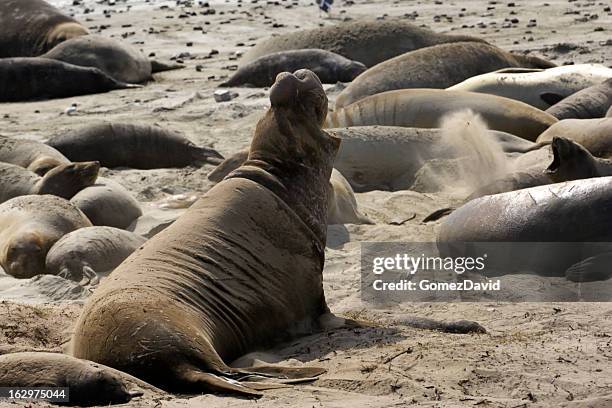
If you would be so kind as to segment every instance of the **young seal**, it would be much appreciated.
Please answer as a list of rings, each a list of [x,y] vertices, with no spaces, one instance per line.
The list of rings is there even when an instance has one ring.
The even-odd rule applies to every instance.
[[[117,267],[120,263],[145,242],[145,238],[131,232],[111,227],[99,227],[95,226],[79,229],[67,234],[54,244],[48,252],[46,258],[46,269],[48,273],[81,282],[81,284],[96,284],[98,280],[98,274],[109,273]]]
[[[333,168],[329,183],[331,190],[327,217],[328,225],[339,224],[373,224],[373,222],[359,211],[357,202],[355,197],[354,192],[349,183],[338,170]]]
[[[43,0],[1,0],[0,5],[0,58],[19,57],[37,57],[64,41],[76,37],[88,34],[87,29],[73,19],[65,15],[59,10]]]
[[[484,93],[500,96],[524,102],[539,109],[545,110],[567,97],[586,88],[599,84],[612,76],[612,69],[596,64],[579,64],[534,71],[530,70],[523,71],[519,69],[506,69],[473,77],[449,88],[451,90],[466,91]],[[552,115],[560,119],[558,115]]]
[[[0,387],[22,388],[27,387],[64,387],[69,388],[69,401],[61,405],[80,406],[105,406],[111,404],[128,403],[132,398],[143,395],[143,391],[129,390],[128,386],[139,386],[147,390],[153,390],[153,387],[126,374],[93,362],[78,359],[64,354],[43,352],[20,352],[0,356]]]
[[[54,243],[66,234],[77,229],[92,226],[90,222],[84,214],[65,199],[51,195],[29,195],[14,198],[0,205],[0,266],[7,273],[17,278],[30,278],[36,275],[45,273],[45,259],[48,251]]]
[[[0,203],[4,202],[18,196],[37,194],[50,194],[69,199],[83,189],[94,184],[97,178],[100,166],[98,162],[88,162],[63,164],[54,168],[41,177],[31,171],[19,166],[0,162]]]
[[[70,199],[71,203],[81,210],[89,219],[93,225],[100,226],[108,226],[123,229],[127,228],[135,220],[142,215],[142,210],[139,203],[126,188],[110,179],[99,177],[96,183],[82,190]]]
[[[612,158],[612,118],[604,118],[602,119],[568,119],[562,120],[552,126],[540,135],[537,140],[539,145],[550,143],[554,137],[564,137],[572,140],[578,143],[588,150],[592,155],[602,158]]]
[[[0,102],[18,102],[39,99],[46,99],[61,98],[107,92],[114,90],[131,88],[139,86],[119,82],[97,68],[82,67],[46,58],[6,58],[0,60]]]
[[[42,57],[61,61],[78,66],[98,68],[119,82],[138,84],[146,82],[152,79],[152,73],[181,68],[185,66],[176,64],[170,65],[155,61],[154,63],[141,52],[130,44],[113,39],[95,35],[87,35],[74,38],[63,42],[41,56]]]
[[[147,169],[181,167],[193,165],[199,166],[205,163],[219,164],[223,158],[215,149],[197,146],[178,133],[155,126],[120,123],[100,123],[54,136],[46,142],[73,161],[79,161],[98,160],[104,168],[125,167],[140,169]]]
[[[23,167],[41,176],[51,169],[61,164],[67,164],[71,162],[57,150],[43,143],[31,140],[21,139],[16,139],[0,136],[0,162],[8,163]]]
[[[336,100],[335,107],[340,108],[362,99],[368,96],[392,90],[412,88],[431,88],[444,89],[475,76],[508,67],[548,68],[556,65],[535,57],[512,54],[492,45],[474,42],[459,42],[433,46],[406,53],[381,63],[369,69],[358,77],[342,91]]]
[[[560,120],[565,119],[584,119],[603,118],[612,105],[612,77],[601,83],[582,90],[572,95],[553,106],[546,111]]]
[[[490,129],[506,132],[530,141],[535,141],[538,136],[558,120],[554,117],[533,107],[518,101],[492,95],[468,92],[431,89],[405,89],[385,92],[367,97],[328,115],[326,127],[330,128],[374,125],[431,128],[439,127],[441,118],[450,113],[467,109],[482,116]]]
[[[321,49],[333,52],[354,61],[358,61],[369,67],[404,53],[418,49],[440,44],[465,41],[486,42],[473,36],[438,34],[428,29],[397,20],[393,21],[377,21],[355,21],[342,23],[320,28],[297,31],[267,38],[261,41],[241,58],[241,64],[247,64],[260,57],[277,52],[302,49]]]
[[[359,62],[350,60],[340,55],[328,51],[317,49],[304,49],[302,50],[293,50],[273,53],[258,58],[241,67],[227,82],[221,84],[222,87],[252,86],[257,87],[270,87],[275,81],[276,77],[279,73],[287,71],[291,72],[303,68],[313,71],[323,83],[349,82],[366,70],[366,66]]]
[[[320,322],[335,322],[326,305],[322,284],[330,178],[333,159],[340,142],[320,129],[327,112],[327,99],[320,83],[312,71],[300,70],[293,74],[281,73],[270,92],[271,107],[257,125],[247,162],[208,192],[172,225],[151,239],[124,261],[97,289],[86,305],[75,327],[71,345],[74,356],[98,362],[129,373],[163,389],[175,391],[236,393],[248,396],[260,396],[258,392],[238,382],[255,373],[284,376],[288,378],[317,376],[325,370],[314,368],[259,367],[246,369],[231,368],[226,364],[258,347],[266,347],[288,336],[317,329]]]

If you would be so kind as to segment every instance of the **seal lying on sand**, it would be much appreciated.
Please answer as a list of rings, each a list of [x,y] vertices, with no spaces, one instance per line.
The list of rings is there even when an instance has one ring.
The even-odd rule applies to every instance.
[[[505,69],[473,77],[466,80],[449,88],[449,90],[466,91],[484,93],[500,96],[520,101],[543,110],[547,109],[573,94],[586,88],[599,84],[612,76],[612,69],[596,64],[578,64],[541,70]],[[552,115],[560,119],[558,115]]]
[[[39,56],[62,42],[71,38],[88,34],[87,29],[73,19],[65,15],[61,11],[42,0],[1,0],[0,5],[0,58],[19,57],[30,57]]]
[[[358,205],[355,197],[354,192],[349,183],[338,170],[333,169],[330,179],[330,191],[331,189],[328,211],[328,225],[339,224],[374,224],[371,220],[362,214],[358,209]]]
[[[368,97],[329,114],[325,126],[329,128],[374,125],[431,128],[439,127],[442,117],[450,113],[469,109],[482,116],[490,129],[506,132],[534,142],[538,136],[558,120],[554,117],[533,107],[518,101],[492,95],[469,92],[431,89],[407,89],[403,90],[390,91]]]
[[[14,102],[27,101],[35,99],[46,99],[59,98],[107,92],[113,90],[131,88],[139,86],[125,83],[116,80],[97,68],[82,67],[46,58],[6,58],[0,60],[0,102]]]
[[[439,34],[427,29],[408,23],[400,21],[362,21],[346,22],[326,27],[297,31],[267,38],[261,41],[244,55],[240,62],[245,65],[260,57],[277,52],[302,49],[321,49],[333,52],[355,61],[359,61],[369,67],[396,56],[414,50],[439,44],[464,41],[486,42],[483,40],[468,36]]]
[[[564,137],[573,140],[583,146],[592,154],[597,157],[604,158],[612,158],[612,118],[604,118],[602,119],[568,119],[562,120],[552,126],[538,137],[537,142],[541,144],[549,143],[555,137]]]
[[[494,272],[511,273],[532,272],[547,276],[564,276],[573,281],[590,281],[606,279],[612,275],[609,265],[612,248],[612,213],[600,210],[612,206],[612,177],[602,177],[542,186],[479,198],[469,202],[455,211],[443,223],[438,234],[438,246],[442,256],[466,256],[479,251],[479,246],[463,243],[512,243],[528,243],[524,245],[515,245],[515,250],[509,250],[512,246],[505,245],[494,257],[491,251],[495,248],[488,245],[487,275],[495,271],[488,264],[494,260],[501,265],[494,265],[502,269]],[[544,253],[543,248],[554,249]]]
[[[327,99],[320,83],[311,71],[301,70],[293,74],[281,73],[270,92],[271,108],[257,126],[247,162],[208,192],[172,225],[154,237],[122,263],[97,289],[85,307],[76,325],[71,343],[74,356],[99,362],[129,373],[166,390],[198,392],[231,392],[254,397],[261,394],[237,381],[258,373],[269,376],[280,375],[290,378],[319,375],[325,370],[314,368],[259,367],[245,370],[230,368],[226,363],[258,347],[264,347],[289,336],[318,329],[321,321],[334,321],[326,305],[322,284],[329,192],[328,183],[339,142],[320,129],[327,112]]]
[[[349,82],[366,70],[365,65],[359,62],[350,60],[340,55],[331,52],[318,49],[305,49],[301,50],[293,50],[269,54],[256,59],[243,66],[226,82],[219,86],[226,87],[247,86],[267,87],[273,84],[277,75],[282,72],[289,71],[289,72],[304,68],[313,71],[323,83]]]
[[[46,142],[73,161],[80,161],[97,160],[105,167],[126,167],[138,169],[146,169],[180,167],[195,165],[201,165],[208,162],[215,164],[221,163],[223,157],[213,149],[204,147],[198,147],[180,134],[155,126],[120,123],[100,123],[54,136]],[[91,159],[82,159],[86,157]]]
[[[560,120],[573,118],[578,119],[587,119],[600,118],[604,117],[612,105],[612,78],[603,82],[585,89],[572,95],[548,109],[547,112],[554,116]]]
[[[411,88],[433,88],[444,89],[472,77],[507,67],[550,68],[556,65],[535,57],[512,54],[492,45],[474,42],[460,42],[458,43],[443,44],[412,51],[383,62],[369,69],[358,77],[342,91],[336,100],[335,107],[341,108],[368,96],[392,90]]]
[[[94,67],[99,69],[120,82],[135,84],[146,82],[152,79],[152,73],[183,68],[183,65],[173,64],[166,64],[156,61],[152,61],[141,52],[130,44],[113,39],[95,35],[86,35],[65,41],[40,57],[62,61],[76,66]]]
[[[61,164],[67,164],[71,162],[57,150],[45,144],[31,140],[9,138],[0,136],[0,162],[8,163],[23,167],[41,176],[51,169]]]
[[[0,203],[4,202],[18,196],[37,194],[52,194],[64,198],[69,199],[83,189],[94,184],[97,178],[100,166],[98,162],[88,162],[63,164],[54,168],[41,177],[31,171],[19,166],[0,162]]]
[[[54,243],[66,234],[77,229],[92,225],[85,215],[68,201],[62,198],[51,195],[28,195],[14,198],[0,205],[0,266],[9,274],[17,278],[30,278],[36,275],[45,273],[45,259],[48,251]]]
[[[52,246],[46,257],[46,269],[48,273],[61,276],[68,279],[79,281],[83,284],[91,283],[95,284],[98,280],[98,274],[110,272],[116,268],[120,263],[145,242],[145,238],[131,232],[111,227],[88,227],[76,230],[64,236]]]

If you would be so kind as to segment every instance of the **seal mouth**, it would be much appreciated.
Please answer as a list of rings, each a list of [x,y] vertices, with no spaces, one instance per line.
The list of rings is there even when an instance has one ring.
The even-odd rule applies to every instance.
[[[555,137],[551,143],[551,147],[553,155],[553,160],[552,162],[545,171],[546,174],[556,174],[558,171],[561,165],[562,146],[564,143],[563,139]]]

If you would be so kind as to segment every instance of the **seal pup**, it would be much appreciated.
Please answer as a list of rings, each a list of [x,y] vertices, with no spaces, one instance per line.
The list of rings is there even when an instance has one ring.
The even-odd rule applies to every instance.
[[[107,226],[124,229],[131,225],[134,221],[143,214],[140,204],[131,194],[127,189],[120,184],[110,179],[100,177],[95,183],[77,193],[70,199],[71,203],[81,210],[89,219],[93,225],[100,226]]]
[[[290,378],[319,376],[325,370],[314,368],[259,367],[246,369],[231,368],[226,364],[258,347],[268,346],[283,338],[318,329],[321,322],[336,323],[326,305],[322,284],[330,178],[333,160],[340,142],[320,129],[327,112],[327,100],[321,84],[311,71],[301,70],[293,74],[281,73],[270,92],[271,107],[257,125],[247,162],[210,190],[172,225],[152,238],[123,262],[97,289],[86,305],[75,327],[71,344],[73,356],[99,362],[129,373],[163,389],[175,391],[235,393],[248,396],[260,396],[257,391],[240,383],[254,373]],[[269,210],[274,208],[274,217],[270,217]]]
[[[328,225],[339,224],[373,224],[375,223],[359,211],[357,201],[354,192],[346,178],[337,170],[333,168],[329,183],[331,190],[327,217]]]
[[[88,34],[88,30],[75,20],[65,15],[58,9],[43,0],[2,0],[0,4],[0,58],[21,57],[34,57],[39,56],[62,42],[72,38]]]
[[[54,168],[41,177],[31,171],[19,166],[0,162],[0,203],[4,202],[18,196],[38,194],[50,194],[69,199],[83,189],[94,184],[97,178],[100,166],[98,162],[88,162],[63,164]]]
[[[71,162],[57,150],[43,143],[31,140],[23,139],[17,139],[0,136],[0,162],[12,164],[23,167],[41,176],[51,169],[59,165]]]
[[[94,67],[104,72],[119,82],[138,84],[146,82],[152,79],[152,73],[183,68],[183,65],[175,64],[167,64],[157,61],[153,62],[139,50],[127,43],[96,35],[87,35],[74,38],[63,42],[40,57],[47,58],[65,62],[74,65],[86,67]]]
[[[370,96],[329,114],[325,126],[331,128],[374,125],[431,128],[438,128],[441,118],[453,112],[469,109],[483,118],[490,129],[506,132],[530,141],[535,141],[538,136],[558,120],[554,117],[533,107],[518,101],[493,95],[469,92],[432,89],[406,89],[386,92]]]
[[[302,49],[277,52],[260,57],[240,67],[236,73],[226,82],[219,86],[224,87],[250,86],[257,87],[269,87],[275,82],[275,78],[279,73],[287,71],[291,72],[303,68],[313,71],[323,83],[349,82],[367,69],[361,62],[353,61],[335,53],[318,49]]]
[[[46,269],[49,273],[73,280],[80,281],[82,285],[90,284],[97,284],[99,274],[111,273],[120,263],[145,242],[145,238],[131,232],[116,228],[95,226],[78,229],[65,235],[51,247],[46,256]]]
[[[418,26],[398,20],[392,21],[359,21],[345,22],[325,27],[297,31],[270,37],[259,42],[242,57],[240,62],[245,65],[260,57],[277,52],[302,49],[321,49],[333,52],[354,61],[358,61],[370,67],[401,54],[418,49],[444,43],[472,41],[477,42],[487,42],[481,39],[469,36],[440,34]]]
[[[507,67],[545,68],[554,67],[553,63],[535,57],[509,53],[493,45],[475,42],[458,42],[428,47],[406,53],[380,63],[360,75],[341,92],[335,101],[335,108],[341,108],[368,96],[392,90],[412,88],[430,88],[445,89],[472,77]]]
[[[546,112],[554,116],[559,120],[572,118],[577,119],[584,119],[603,118],[612,105],[612,77],[601,83],[582,90],[572,95],[551,107]]]
[[[565,98],[587,88],[597,85],[612,77],[612,69],[598,64],[579,64],[540,70],[505,69],[472,77],[447,89],[451,90],[466,91],[491,94],[521,101],[539,109],[545,110],[558,103]],[[552,115],[560,119],[558,115]]]
[[[97,68],[82,67],[46,58],[5,58],[0,60],[0,102],[15,102],[28,101],[36,99],[46,99],[61,98],[107,92],[114,90],[139,87],[139,85],[128,84],[116,80]]]
[[[552,126],[540,135],[537,140],[538,145],[548,144],[555,137],[564,137],[572,140],[578,143],[588,150],[592,155],[602,158],[612,158],[612,118],[603,118],[601,119],[568,119],[562,120]]]
[[[36,275],[45,273],[45,260],[48,250],[64,235],[77,229],[92,226],[87,217],[67,200],[53,195],[28,195],[15,198],[0,204],[0,266],[7,273],[17,278],[30,278]]]
[[[48,140],[47,144],[58,150],[72,161],[79,161],[98,160],[104,168],[125,167],[140,169],[171,168],[194,165],[198,166],[207,163],[218,164],[223,160],[223,156],[213,149],[205,147],[199,147],[178,133],[156,126],[122,123],[99,123],[56,135]]]

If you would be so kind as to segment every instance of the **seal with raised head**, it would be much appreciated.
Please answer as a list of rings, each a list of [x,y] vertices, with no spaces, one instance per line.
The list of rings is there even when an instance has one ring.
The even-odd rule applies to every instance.
[[[540,135],[536,141],[540,144],[546,144],[553,140],[554,137],[564,137],[572,140],[578,143],[588,150],[592,155],[602,158],[612,158],[612,118],[604,118],[600,119],[568,119],[562,120],[552,126]]]
[[[45,273],[45,259],[48,251],[61,237],[70,232],[80,228],[92,226],[92,224],[82,212],[65,199],[51,195],[28,195],[15,198],[0,204],[0,265],[5,272],[17,278],[30,278],[36,275]]]
[[[311,70],[318,76],[322,83],[349,82],[367,69],[361,62],[353,61],[335,53],[319,49],[301,49],[273,53],[258,58],[240,67],[236,73],[226,82],[219,86],[226,87],[248,86],[261,87],[268,87],[274,83],[277,75],[282,72],[292,72],[302,68]]]
[[[100,166],[98,162],[87,162],[63,164],[54,168],[41,177],[31,171],[19,166],[0,162],[0,203],[4,202],[18,196],[37,194],[50,194],[69,199],[77,193],[85,188],[94,184],[97,178]]]
[[[603,118],[612,105],[612,77],[601,83],[582,90],[570,96],[558,103],[548,109],[547,112],[560,120],[565,119],[586,119]]]
[[[175,132],[156,126],[122,123],[100,123],[59,134],[50,139],[46,142],[73,161],[81,161],[98,160],[104,168],[125,167],[140,169],[148,169],[182,167],[207,163],[219,164],[224,158],[218,152],[211,148],[198,146],[183,136]]]
[[[28,169],[41,176],[53,168],[61,164],[67,164],[71,162],[57,150],[43,143],[32,140],[22,139],[17,139],[0,136],[0,162],[14,164]]]
[[[530,141],[535,141],[538,136],[558,120],[554,117],[525,103],[493,95],[470,92],[432,89],[406,89],[386,92],[370,96],[329,114],[326,123],[327,128],[376,125],[427,128],[438,128],[442,118],[451,113],[468,109],[480,115],[490,129],[506,132]]]
[[[38,99],[51,99],[107,92],[114,90],[132,88],[140,86],[124,83],[116,80],[97,68],[78,66],[51,59],[35,57],[37,58],[8,58],[0,59],[0,102],[17,102]]]
[[[431,88],[444,89],[459,83],[469,78],[503,68],[510,67],[545,68],[554,67],[553,63],[535,57],[509,53],[495,46],[483,43],[473,42],[459,42],[433,46],[406,53],[376,65],[360,75],[340,93],[335,102],[336,108],[341,108],[368,96],[392,90],[414,88]]]
[[[280,73],[270,93],[271,107],[257,125],[247,162],[210,190],[172,225],[151,239],[129,257],[100,285],[86,305],[75,327],[71,345],[74,356],[98,362],[129,373],[166,390],[198,392],[224,392],[255,396],[260,393],[238,382],[254,374],[315,377],[325,371],[317,368],[260,367],[245,369],[230,368],[227,363],[259,347],[269,346],[282,339],[319,329],[321,322],[336,322],[326,305],[322,282],[322,271],[324,263],[330,178],[333,160],[340,142],[320,129],[327,112],[327,100],[321,84],[311,71],[301,70],[292,74]]]
[[[262,56],[283,51],[303,49],[321,49],[333,52],[354,61],[358,61],[370,67],[391,58],[410,51],[439,44],[467,41],[487,42],[481,39],[469,36],[441,34],[419,26],[398,20],[392,21],[370,20],[372,21],[352,21],[314,29],[296,31],[268,38],[261,41],[247,52],[239,61],[243,64],[247,64]]]
[[[0,5],[0,58],[19,57],[32,57],[39,56],[64,41],[76,37],[88,34],[88,30],[71,17],[66,16],[59,10],[43,0],[1,0]]]

